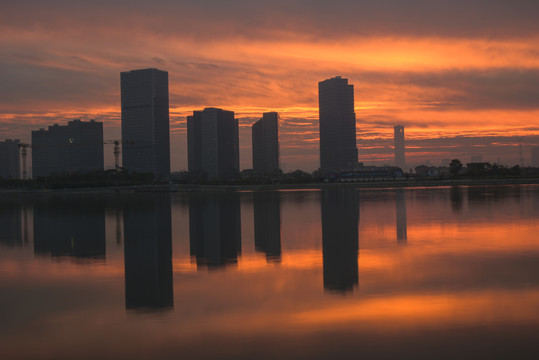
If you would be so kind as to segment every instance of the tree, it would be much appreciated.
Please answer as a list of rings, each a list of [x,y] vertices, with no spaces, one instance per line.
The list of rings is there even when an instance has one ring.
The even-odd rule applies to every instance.
[[[461,161],[457,159],[452,159],[449,165],[449,169],[451,173],[455,176],[458,175],[458,174],[463,167],[463,165]]]

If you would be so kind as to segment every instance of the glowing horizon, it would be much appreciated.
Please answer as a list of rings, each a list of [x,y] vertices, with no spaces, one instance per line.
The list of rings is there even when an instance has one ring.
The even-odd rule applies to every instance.
[[[318,168],[318,82],[339,75],[354,85],[359,161],[377,164],[393,163],[393,125],[405,125],[406,159],[411,165],[428,162],[439,164],[443,159],[456,158],[468,163],[471,155],[482,155],[483,160],[513,165],[519,162],[522,143],[525,165],[529,165],[529,147],[539,145],[539,54],[535,48],[539,38],[539,29],[533,16],[536,4],[503,5],[498,9],[487,9],[474,2],[455,1],[451,6],[436,0],[430,9],[415,0],[405,8],[395,0],[364,8],[362,3],[337,2],[346,12],[336,12],[326,4],[295,1],[287,5],[287,11],[280,11],[264,3],[245,5],[241,0],[235,0],[226,6],[210,0],[202,4],[162,1],[152,9],[142,1],[115,4],[53,1],[47,7],[35,1],[32,14],[22,5],[11,3],[0,17],[0,76],[0,138],[18,138],[29,143],[30,131],[77,118],[104,121],[105,139],[119,138],[120,114],[119,72],[152,66],[169,72],[172,171],[187,169],[185,117],[194,110],[212,106],[234,111],[240,123],[240,160],[242,169],[251,167],[250,125],[266,111],[278,111],[281,118],[281,160],[286,170]],[[113,164],[112,151],[105,150],[107,167]],[[208,19],[202,25],[195,20],[202,16]]]

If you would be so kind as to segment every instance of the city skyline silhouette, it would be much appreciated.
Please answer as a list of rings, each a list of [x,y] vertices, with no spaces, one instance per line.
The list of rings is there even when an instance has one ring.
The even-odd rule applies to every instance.
[[[486,7],[477,1],[435,2],[428,7],[418,0],[405,5],[395,0],[374,4],[339,0],[332,6],[319,2],[295,1],[282,7],[262,2],[246,6],[239,0],[224,6],[215,0],[196,5],[183,2],[157,2],[155,9],[141,1],[131,2],[126,9],[118,4],[87,4],[54,0],[46,6],[36,1],[25,2],[34,9],[29,13],[24,5],[11,2],[0,15],[3,51],[0,57],[2,82],[0,86],[0,139],[17,138],[28,144],[31,130],[76,119],[104,121],[105,139],[120,139],[120,90],[117,75],[121,71],[154,67],[170,72],[171,171],[187,169],[186,117],[194,110],[210,106],[234,111],[240,123],[240,169],[251,168],[250,127],[264,112],[277,111],[281,118],[281,163],[285,170],[301,169],[309,171],[318,168],[318,111],[316,82],[340,75],[348,78],[356,90],[355,106],[359,161],[380,165],[392,162],[392,126],[399,124],[406,126],[409,163],[440,163],[445,159],[459,158],[468,161],[471,156],[480,156],[487,161],[512,165],[520,163],[519,144],[523,146],[525,166],[530,162],[530,146],[539,145],[538,104],[539,58],[534,50],[539,29],[533,16],[539,9],[535,2],[523,1]],[[106,151],[105,167],[113,167],[113,155]],[[196,20],[205,17],[210,25],[203,26]]]

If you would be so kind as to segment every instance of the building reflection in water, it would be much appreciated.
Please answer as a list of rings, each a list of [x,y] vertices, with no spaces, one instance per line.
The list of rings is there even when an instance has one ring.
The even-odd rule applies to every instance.
[[[406,198],[405,196],[406,194],[404,189],[397,189],[395,193],[396,199],[396,226],[397,238],[398,244],[403,245],[407,244],[407,219]]]
[[[34,203],[33,208],[34,238],[34,251],[36,255],[50,254],[52,256],[68,256],[78,259],[105,259],[106,249],[105,216],[105,202],[101,197],[91,196],[68,196],[54,195],[37,199]]]
[[[195,257],[198,269],[205,267],[209,269],[220,268],[230,264],[236,264],[238,256],[241,254],[241,223],[240,194],[232,192],[228,193],[194,194],[189,194],[189,220],[190,250],[191,256]]]
[[[266,192],[254,192],[254,225],[255,249],[265,253],[268,262],[280,262],[281,256],[281,230],[280,207],[280,193],[277,191],[270,191]]]
[[[18,247],[23,246],[23,212],[24,210],[21,202],[14,199],[3,199],[0,203],[0,245]]]
[[[321,202],[322,226],[323,268],[323,275],[324,287],[327,291],[343,293],[351,292],[358,283],[358,252],[359,198],[357,190],[352,188],[336,188],[332,189],[324,189],[322,193]]]
[[[452,211],[455,213],[461,212],[463,208],[463,201],[464,197],[462,188],[457,186],[453,186],[450,190],[450,198]]]
[[[126,309],[152,310],[161,309],[170,309],[174,306],[173,294],[172,239],[171,212],[171,204],[170,193],[157,193],[155,194],[139,194],[135,197],[125,199],[123,203],[124,229],[125,296]]]

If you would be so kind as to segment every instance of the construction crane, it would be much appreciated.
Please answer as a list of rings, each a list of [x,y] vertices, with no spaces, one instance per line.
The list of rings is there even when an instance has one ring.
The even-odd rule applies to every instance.
[[[23,178],[23,180],[27,178],[27,165],[26,167],[27,161],[27,148],[30,147],[31,147],[31,145],[24,143],[19,143],[18,145],[21,151],[22,160],[23,174],[22,172]]]
[[[102,144],[113,144],[114,148],[113,152],[115,160],[115,170],[117,171],[120,169],[119,164],[120,148],[120,144],[126,143],[133,144],[133,141],[124,141],[115,139],[113,140],[105,140]],[[25,143],[18,143],[21,152],[23,173],[23,179],[27,179],[27,154],[28,156],[27,148],[32,148],[32,145]]]
[[[114,144],[114,148],[113,152],[115,160],[115,170],[118,171],[119,169],[119,163],[120,149],[120,145],[122,141],[117,139],[115,140],[106,140],[105,139],[104,144]]]
[[[104,144],[113,144],[114,148],[113,152],[115,160],[115,168],[117,171],[121,168],[119,166],[120,148],[120,144],[134,144],[134,141],[130,140],[123,140],[115,139],[113,140],[106,140],[105,139]]]

